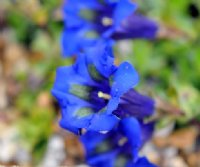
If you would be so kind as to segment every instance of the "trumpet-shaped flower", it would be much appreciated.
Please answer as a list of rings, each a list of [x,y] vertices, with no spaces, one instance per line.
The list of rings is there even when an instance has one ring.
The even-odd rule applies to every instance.
[[[138,154],[139,150],[144,143],[141,136],[146,136],[149,140],[149,133],[153,132],[148,130],[152,128],[152,124],[141,125],[137,119],[131,117],[122,119],[117,127],[106,134],[95,132],[88,132],[81,137],[81,141],[85,149],[86,159],[90,166],[101,167],[118,167],[116,166],[125,167],[156,167],[152,164],[144,157],[139,157]],[[146,134],[147,130],[149,132]]]
[[[74,65],[66,67],[60,67],[57,69],[56,78],[52,92],[52,93],[59,102],[62,113],[62,118],[59,124],[64,128],[78,134],[82,128],[95,131],[109,131],[118,123],[120,119],[131,115],[141,119],[152,114],[154,109],[154,101],[146,96],[141,95],[131,88],[137,85],[139,78],[137,73],[133,66],[129,63],[125,62],[116,67],[113,63],[114,59],[110,44],[106,44],[102,42],[95,47],[87,51],[84,55],[80,55]]]
[[[158,26],[155,22],[150,20],[143,16],[134,13],[137,7],[137,5],[129,0],[81,0],[65,0],[63,5],[64,25],[64,30],[62,36],[62,48],[64,56],[70,56],[73,54],[77,54],[78,52],[86,47],[93,45],[99,38],[103,38],[122,39],[129,39],[140,38],[153,39],[156,35],[157,30]]]

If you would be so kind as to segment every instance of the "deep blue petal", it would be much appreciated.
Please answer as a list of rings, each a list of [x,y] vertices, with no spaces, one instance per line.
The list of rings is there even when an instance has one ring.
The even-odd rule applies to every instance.
[[[59,123],[60,127],[62,127],[64,129],[68,130],[73,133],[77,135],[78,135],[79,131],[79,128],[73,126],[63,119],[62,120],[61,119]]]
[[[85,20],[81,17],[79,15],[79,8],[76,3],[77,3],[76,0],[72,1],[74,0],[64,0],[63,7],[63,17],[65,26],[67,26],[69,28],[74,27],[78,27],[83,25],[84,23],[85,25]]]
[[[90,166],[95,167],[113,167],[114,165],[115,160],[117,152],[115,151],[110,151],[110,152],[102,154],[92,157],[88,158],[87,161]]]
[[[139,82],[139,78],[138,74],[134,68],[130,63],[126,62],[124,62],[119,66],[117,70],[114,74],[113,79],[113,83],[111,89],[111,98],[107,106],[107,113],[112,113],[117,107],[120,101],[120,97],[130,89],[135,86]]]
[[[80,34],[78,29],[64,29],[63,33],[62,31],[61,39],[61,43],[62,55],[66,57],[69,56],[71,56],[81,50],[81,47],[79,41],[81,37],[81,34]]]
[[[114,115],[110,114],[112,115],[109,115],[105,113],[101,113],[99,114],[95,114],[90,123],[90,125],[88,129],[88,130],[97,131],[110,131],[117,123],[118,121],[119,123],[119,118],[118,118]]]
[[[94,38],[88,38],[85,36],[87,32],[91,31],[90,30],[90,27],[82,27],[80,28],[65,28],[61,36],[61,41],[62,55],[66,57],[69,56],[71,56],[75,54],[79,53],[84,50],[85,47],[89,47],[93,45],[96,41],[96,39]]]
[[[70,6],[68,7],[75,6],[79,8],[80,9],[85,8],[94,9],[92,8],[97,8],[101,7],[101,4],[97,1],[99,0],[83,0],[85,1],[81,0],[63,0],[65,1],[64,4],[65,5]]]
[[[81,84],[79,85],[85,84],[87,83],[89,85],[87,81],[85,78],[80,75],[77,75],[77,72],[75,67],[77,66],[75,65],[74,65],[67,67],[65,66],[57,68],[55,81],[54,84],[52,91],[54,91],[54,90],[59,92],[68,93],[71,85],[76,84]]]
[[[95,44],[95,46],[90,48],[86,51],[87,57],[87,65],[93,64],[96,68],[100,74],[107,78],[115,71],[116,67],[113,65],[114,61],[114,56],[112,50],[112,48],[113,42],[109,40],[108,41],[100,40]]]
[[[54,84],[52,91],[60,92],[65,94],[70,92],[71,85],[72,87],[74,84],[78,85],[82,85],[95,86],[95,83],[91,78],[87,70],[87,68],[85,60],[85,55],[80,55],[77,60],[75,64],[71,66],[65,66],[57,68],[55,81]]]
[[[86,154],[86,156],[90,156],[90,154],[91,154],[95,151],[95,147],[97,147],[107,136],[107,134],[103,134],[98,132],[92,131],[88,131],[88,132],[80,137],[80,139],[82,143],[84,146]]]
[[[117,5],[113,15],[114,22],[114,26],[119,26],[124,18],[128,17],[131,14],[136,10],[137,6],[137,5],[129,0],[120,0]]]
[[[81,14],[81,10],[88,10],[101,8],[101,6],[99,2],[95,0],[64,0],[63,9],[63,13],[64,21],[65,25],[69,28],[80,27],[84,25],[88,24],[87,20],[84,19]]]
[[[132,117],[128,117],[130,118],[125,118],[120,121],[120,127],[119,127],[121,131],[127,138],[132,148],[133,159],[134,157],[135,161],[138,157],[138,152],[140,147],[142,143],[141,142],[141,130],[139,122],[134,118]]]
[[[111,1],[113,0],[108,0],[107,4],[108,3],[110,3],[111,6],[112,2],[114,5],[113,6],[114,9],[112,15],[113,25],[108,28],[102,35],[104,38],[109,38],[116,30],[120,25],[124,19],[130,15],[136,10],[137,6],[137,5],[129,0],[121,0],[116,3],[117,2],[113,2]]]

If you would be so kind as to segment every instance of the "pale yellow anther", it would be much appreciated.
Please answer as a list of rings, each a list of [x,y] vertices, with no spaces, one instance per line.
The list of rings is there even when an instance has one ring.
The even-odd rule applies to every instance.
[[[127,138],[125,137],[124,137],[118,141],[118,145],[121,146],[122,146],[127,142]]]
[[[105,26],[109,26],[113,24],[113,23],[112,19],[111,19],[107,17],[103,17],[102,20],[102,24]]]
[[[108,100],[112,97],[108,94],[104,93],[100,91],[98,93],[98,97],[101,98],[103,98]]]

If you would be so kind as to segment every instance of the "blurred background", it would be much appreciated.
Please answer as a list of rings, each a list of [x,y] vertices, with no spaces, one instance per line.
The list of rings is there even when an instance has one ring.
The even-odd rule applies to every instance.
[[[84,150],[76,137],[72,134],[61,129],[58,125],[60,115],[58,105],[51,95],[50,92],[54,81],[55,71],[58,66],[65,65],[69,65],[73,63],[73,59],[62,59],[60,51],[60,36],[63,26],[61,8],[62,0],[0,0],[0,165],[49,166],[57,166],[61,165],[72,166],[84,164]],[[199,134],[200,120],[200,35],[200,1],[194,0],[178,0],[174,1],[164,0],[140,0],[138,11],[158,22],[160,28],[156,39],[152,41],[139,40],[129,41],[120,41],[115,49],[115,53],[117,61],[129,60],[135,67],[140,75],[140,84],[136,87],[139,91],[149,95],[156,99],[158,103],[156,118],[157,122],[155,134],[152,140],[143,147],[141,154],[145,154],[152,161],[162,167],[196,167],[200,166],[200,138]]]

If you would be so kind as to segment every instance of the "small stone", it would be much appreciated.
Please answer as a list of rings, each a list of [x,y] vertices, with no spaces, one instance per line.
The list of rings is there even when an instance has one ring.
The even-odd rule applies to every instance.
[[[51,97],[49,93],[47,92],[41,92],[38,97],[37,102],[40,107],[49,107],[51,104]]]
[[[6,92],[6,86],[4,82],[2,81],[0,81],[0,110],[1,112],[4,108],[5,110],[5,108],[8,104],[8,98]]]
[[[172,147],[169,147],[165,149],[164,152],[165,157],[169,157],[170,158],[175,156],[178,152],[176,148]]]
[[[188,151],[192,151],[190,150],[194,149],[194,145],[198,134],[199,133],[197,129],[193,127],[186,127],[188,128],[181,129],[174,132],[169,136],[167,137],[155,137],[153,141],[154,141],[155,145],[159,147],[166,147],[171,146],[177,148],[181,150]]]
[[[44,166],[53,167],[57,166],[61,166],[64,161],[66,157],[65,148],[65,144],[64,140],[61,136],[57,135],[53,135],[49,140],[47,148],[47,150],[43,159],[40,165],[38,165],[42,167]]]
[[[160,156],[159,152],[153,144],[152,142],[149,142],[145,144],[141,150],[140,153],[141,156],[147,156],[149,160],[153,163],[158,164],[160,161]]]
[[[179,156],[175,157],[174,157],[170,159],[166,158],[164,163],[163,166],[164,167],[189,167],[183,159],[184,158],[182,158]]]
[[[123,55],[127,56],[132,53],[132,45],[131,47],[132,43],[128,40],[121,40],[123,41],[118,41],[117,46],[118,44],[119,51],[121,55]]]
[[[194,152],[196,153],[191,153],[188,155],[187,156],[187,161],[190,167],[199,167],[200,165],[200,152]]]

